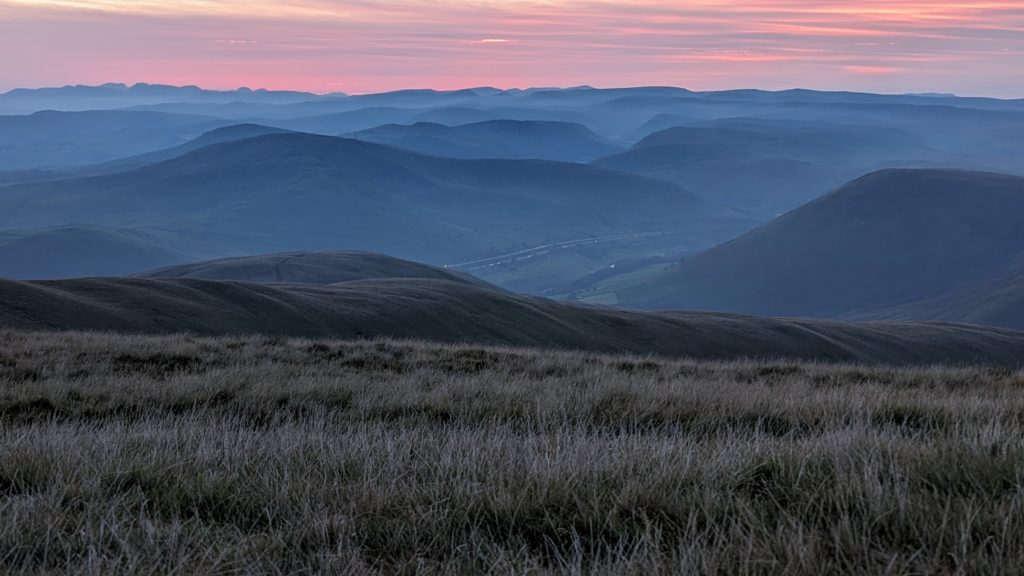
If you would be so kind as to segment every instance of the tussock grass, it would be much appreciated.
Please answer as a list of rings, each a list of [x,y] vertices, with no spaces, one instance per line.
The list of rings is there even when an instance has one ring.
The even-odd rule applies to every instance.
[[[1020,574],[1024,568],[1024,373],[1004,368],[968,367],[895,368],[784,362],[706,362],[406,343],[290,340],[255,337],[135,337],[0,332],[0,573],[211,573],[864,574]]]

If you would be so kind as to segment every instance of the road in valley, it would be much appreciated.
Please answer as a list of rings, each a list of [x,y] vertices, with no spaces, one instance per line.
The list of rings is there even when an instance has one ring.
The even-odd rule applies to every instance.
[[[466,272],[478,271],[493,267],[531,259],[548,254],[553,251],[588,245],[637,239],[664,235],[668,232],[656,232],[654,233],[622,234],[610,236],[588,238],[548,244],[496,256],[455,264],[446,265],[443,267]]]

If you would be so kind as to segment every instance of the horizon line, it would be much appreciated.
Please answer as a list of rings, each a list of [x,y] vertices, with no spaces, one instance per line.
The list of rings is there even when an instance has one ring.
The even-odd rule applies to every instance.
[[[124,82],[78,83],[16,86],[0,92],[0,96],[6,96],[14,92],[79,88],[123,87],[127,89],[143,86],[176,88],[180,89],[193,88],[209,92],[238,92],[242,91],[274,93],[295,92],[321,97],[328,97],[333,95],[362,96],[418,91],[442,93],[449,93],[474,90],[495,90],[503,92],[591,90],[672,89],[698,94],[707,94],[748,91],[770,93],[780,93],[798,91],[825,93],[839,93],[862,94],[885,96],[911,96],[961,98],[978,98],[1008,101],[1024,99],[1024,96],[1016,97],[1004,97],[988,95],[966,94],[931,90],[892,92],[877,92],[849,88],[845,89],[820,89],[797,85],[786,88],[771,89],[746,86],[708,90],[696,90],[677,85],[659,84],[612,85],[602,86],[590,84],[563,86],[547,86],[541,85],[522,87],[518,86],[502,87],[490,85],[471,85],[458,88],[437,88],[418,86],[389,90],[361,92],[350,92],[343,90],[321,92],[296,88],[266,88],[243,85],[231,88],[217,87],[209,87],[197,84],[172,84],[157,82],[138,81],[132,83]]]

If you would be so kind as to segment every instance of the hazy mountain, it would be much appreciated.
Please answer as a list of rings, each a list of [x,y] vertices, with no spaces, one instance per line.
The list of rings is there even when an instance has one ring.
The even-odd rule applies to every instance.
[[[103,162],[180,145],[229,122],[209,117],[178,115],[150,112],[115,111],[59,112],[46,111],[24,116],[0,116],[0,170],[15,170],[78,166]]]
[[[1024,333],[946,324],[846,324],[823,321],[776,320],[717,314],[628,312],[558,303],[541,299],[518,296],[463,282],[422,279],[368,280],[329,285],[275,285],[187,279],[96,279],[32,283],[0,280],[0,328],[169,333],[232,334],[251,333],[300,337],[391,338],[512,345],[724,359],[760,357],[895,363],[978,362],[1020,365],[1024,354]]]
[[[343,102],[337,102],[333,105],[336,110],[340,105],[349,110],[363,109],[373,107],[387,107],[411,109],[421,109],[450,106],[456,106],[468,103],[491,99],[500,99],[507,93],[503,90],[487,87],[461,89],[444,91],[428,89],[408,89],[379,93],[355,95],[347,97]]]
[[[45,110],[77,111],[114,109],[140,105],[170,102],[185,103],[291,103],[320,98],[316,95],[302,92],[255,90],[245,88],[229,91],[206,90],[195,86],[182,87],[141,83],[130,86],[112,83],[98,86],[72,86],[30,89],[16,89],[0,95],[0,112],[7,114],[22,114]]]
[[[460,107],[445,107],[428,110],[416,116],[414,121],[437,123],[450,126],[454,126],[498,120],[504,120],[534,122],[564,122],[588,125],[593,123],[591,117],[578,111],[562,109],[528,108],[510,107],[484,108]]]
[[[122,171],[176,158],[190,152],[215,144],[230,142],[266,135],[287,133],[287,130],[254,124],[238,124],[216,129],[205,133],[190,141],[175,147],[119,159],[70,171],[70,175],[75,176],[106,174]]]
[[[767,109],[764,104],[716,99],[693,94],[685,95],[647,95],[623,93],[619,97],[574,108],[594,119],[587,125],[596,132],[624,145],[632,144],[660,128],[656,127],[657,122],[673,118],[682,118],[686,124],[739,117],[760,117]],[[663,128],[680,125],[676,122],[668,122]]]
[[[725,209],[714,206],[675,185],[578,164],[516,160],[466,160],[435,158],[365,142],[304,134],[275,134],[209,146],[164,162],[113,175],[13,186],[0,190],[0,227],[40,227],[61,225],[71,221],[111,226],[157,227],[221,246],[227,254],[293,250],[344,248],[385,252],[437,264],[457,262],[556,242],[624,234],[690,231],[721,238],[750,225]]]
[[[431,123],[419,123],[412,125],[386,125],[357,133],[359,139],[437,156],[464,158],[540,159],[573,162],[586,162],[621,150],[601,138],[581,124],[558,122],[495,120],[452,127]]]
[[[763,117],[856,126],[881,126],[910,132],[920,138],[920,142],[936,152],[925,158],[945,167],[993,170],[1016,174],[1024,174],[1019,158],[1019,148],[1004,148],[1006,142],[1019,141],[1024,133],[1024,109],[1019,106],[1019,101],[995,101],[1004,103],[1007,108],[970,108],[958,99],[948,99],[920,98],[914,103],[856,104],[846,103],[794,102],[780,103],[771,112],[765,111]]]
[[[165,267],[137,275],[141,278],[183,278],[271,283],[331,284],[361,280],[397,278],[416,278],[464,282],[486,286],[483,282],[471,276],[457,272],[375,253],[336,251],[332,252],[295,252],[228,258]]]
[[[0,171],[0,186],[16,184],[43,182],[117,173],[174,158],[212,144],[227,142],[263,135],[289,132],[285,130],[252,124],[242,124],[217,128],[183,144],[169,148],[83,166],[28,170]]]
[[[187,103],[173,102],[142,106],[135,109],[175,113],[209,115],[233,120],[272,124],[293,130],[327,134],[366,129],[389,123],[410,124],[416,122],[432,122],[451,126],[492,120],[557,121],[581,123],[602,130],[602,136],[616,136],[648,119],[666,105],[677,105],[682,102],[670,96],[688,94],[685,90],[674,88],[635,88],[604,90],[590,88],[556,89],[498,90],[488,87],[453,91],[411,90],[344,97],[326,97],[291,104],[219,103]],[[658,107],[631,108],[627,102],[614,102],[631,96],[657,98]],[[704,101],[697,101],[695,105],[704,105]]]
[[[88,276],[120,276],[187,260],[192,256],[174,250],[172,242],[141,230],[107,228],[91,226],[64,226],[58,228],[27,230],[0,230],[0,277],[19,279],[49,279]]]
[[[671,128],[699,123],[702,120],[676,114],[661,113],[656,115],[626,134],[621,137],[621,141],[628,143],[631,146],[650,135]]]
[[[334,135],[365,130],[390,123],[409,124],[415,122],[416,117],[424,112],[420,109],[414,109],[386,107],[370,107],[360,109],[281,120],[268,120],[268,124],[284,129],[323,135]]]
[[[641,284],[618,292],[621,303],[633,306],[730,311],[783,316],[866,316],[957,319],[983,321],[997,319],[998,313],[978,313],[988,297],[996,298],[994,286],[1013,286],[1011,275],[1024,252],[1024,178],[986,173],[937,170],[889,170],[868,175],[745,235],[644,280]],[[891,313],[861,313],[889,307]]]
[[[1024,100],[1013,100],[979,97],[962,97],[951,94],[882,94],[863,92],[841,91],[823,91],[804,89],[792,89],[777,91],[771,91],[751,89],[739,89],[714,92],[697,93],[708,98],[719,99],[754,101],[767,103],[776,102],[818,104],[841,104],[892,105],[906,104],[923,106],[952,105],[981,109],[1004,110],[1024,110]]]
[[[177,113],[210,115],[223,118],[240,119],[261,119],[294,120],[333,115],[348,112],[386,110],[396,114],[403,110],[418,113],[428,110],[449,107],[456,107],[472,103],[478,104],[497,100],[505,93],[491,89],[471,89],[446,92],[430,90],[405,90],[394,92],[348,96],[330,95],[293,103],[278,104],[245,102],[223,103],[170,102],[134,107],[139,109]],[[387,120],[379,124],[398,120]]]
[[[994,133],[1020,133],[1024,115],[1024,100],[1003,100],[986,98],[932,97],[793,90],[774,92],[754,90],[734,90],[719,92],[703,92],[673,97],[624,97],[617,101],[582,107],[581,111],[593,116],[606,116],[616,120],[631,119],[632,126],[619,130],[617,142],[633,143],[660,129],[709,121],[742,118],[822,124],[828,125],[875,126],[904,130],[922,138],[924,144],[940,151],[968,152],[978,141],[984,141]],[[598,126],[590,125],[597,133],[606,134]],[[624,107],[612,108],[612,104],[629,104]]]
[[[678,88],[659,87],[502,90],[483,88],[450,91],[410,90],[354,96],[250,91],[226,92],[203,91],[193,87],[125,86],[113,85],[102,87],[75,87],[35,91],[15,91],[1,98],[31,101],[30,111],[61,106],[46,106],[47,94],[57,94],[85,108],[104,108],[102,99],[112,95],[129,99],[118,102],[131,109],[211,117],[223,120],[270,125],[280,128],[331,135],[369,129],[380,125],[431,122],[450,126],[495,120],[579,122],[602,137],[630,145],[659,128],[739,117],[902,128],[924,138],[924,143],[940,151],[969,155],[970,163],[960,165],[1008,170],[1014,159],[1004,154],[989,165],[980,162],[987,147],[1019,133],[1024,117],[1024,101],[971,98],[819,92],[803,90],[776,92],[745,90],[718,92],[692,92]],[[88,94],[102,95],[90,101]]]
[[[326,114],[279,120],[267,119],[259,122],[291,130],[327,135],[350,134],[389,124],[409,125],[423,122],[448,126],[456,126],[500,120],[543,122],[563,122],[586,123],[590,118],[577,112],[522,108],[435,107],[422,108],[369,107]]]
[[[917,165],[938,154],[921,143],[921,139],[906,131],[876,126],[858,126],[751,119],[732,119],[671,128],[650,135],[625,152],[596,161],[597,166],[637,173],[674,182],[702,194],[709,199],[752,214],[772,216],[798,206],[857,176],[885,167]]]
[[[607,276],[615,265],[646,275],[654,262],[689,257],[871,170],[888,167],[966,168],[1009,173],[1023,172],[1018,153],[1024,141],[1024,101],[925,95],[881,95],[798,90],[701,92],[665,87],[500,90],[486,87],[452,91],[410,90],[360,96],[215,92],[191,88],[110,86],[58,89],[55,93],[88,101],[88,94],[131,96],[131,107],[152,110],[62,113],[0,118],[0,185],[63,180],[75,182],[6,189],[0,207],[0,227],[52,227],[75,222],[144,229],[197,243],[202,257],[297,249],[368,249],[454,265],[511,289],[559,295],[577,290],[577,280]],[[535,142],[516,130],[492,139],[494,126],[538,126],[545,122],[582,124],[600,141],[635,144],[633,150],[599,159],[600,166],[676,183],[715,204],[733,206],[748,216],[742,223],[722,212],[707,218],[670,202],[656,215],[649,180],[613,176],[615,190],[594,172],[571,172],[537,165],[425,164],[396,155],[372,169],[358,163],[336,170],[344,155],[313,150],[253,150],[253,158],[203,159],[203,167],[175,165],[179,173],[153,166],[209,145],[285,130],[357,135],[416,150],[461,157],[502,156],[585,160],[599,151],[577,155],[572,135],[546,134]],[[625,208],[562,195],[592,187],[609,196],[640,195]],[[42,101],[53,91],[19,91],[11,97]],[[464,123],[489,127],[482,135],[464,133]],[[41,208],[52,193],[60,197],[51,213]],[[94,195],[97,202],[86,202],[71,189]],[[601,283],[604,290],[620,286],[618,279]],[[205,133],[241,123],[252,126]],[[304,218],[302,225],[287,225],[290,218]],[[86,182],[84,176],[111,178]]]

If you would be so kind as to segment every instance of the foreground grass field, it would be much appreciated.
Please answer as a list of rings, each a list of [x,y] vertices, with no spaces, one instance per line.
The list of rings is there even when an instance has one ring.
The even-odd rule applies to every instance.
[[[0,332],[0,573],[303,573],[816,574],[1024,573],[1024,373],[1002,368],[887,368],[778,362],[710,363],[386,342],[357,343],[249,338],[136,337]]]

